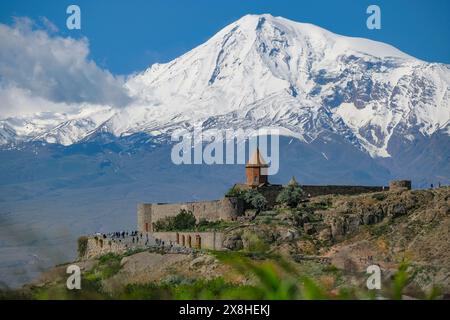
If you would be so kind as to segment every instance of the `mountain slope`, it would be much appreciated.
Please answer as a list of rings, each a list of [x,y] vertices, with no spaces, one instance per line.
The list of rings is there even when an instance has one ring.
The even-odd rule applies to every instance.
[[[354,144],[369,152],[373,156],[389,157],[388,144],[391,136],[401,129],[419,128],[420,134],[428,136],[447,126],[450,117],[449,98],[450,69],[444,65],[426,63],[410,57],[387,45],[367,40],[339,36],[312,25],[298,23],[264,14],[263,16],[246,16],[222,30],[207,42],[168,64],[156,65],[129,81],[127,85],[132,94],[143,99],[158,99],[166,113],[162,120],[166,123],[173,119],[191,122],[202,121],[209,117],[226,118],[218,126],[227,127],[232,117],[236,127],[256,127],[262,125],[277,125],[314,138],[324,130],[338,132]]]
[[[428,137],[438,132],[449,135],[450,104],[449,100],[450,70],[448,65],[423,62],[407,55],[388,45],[370,40],[340,36],[310,24],[304,24],[269,15],[247,15],[223,29],[205,43],[167,64],[156,64],[145,71],[129,79],[126,86],[134,102],[123,108],[87,106],[71,115],[46,115],[46,122],[43,126],[39,117],[2,120],[0,126],[0,142],[4,144],[18,141],[39,140],[67,145],[77,142],[98,131],[111,133],[118,136],[142,132],[158,135],[169,132],[178,127],[204,126],[214,122],[214,128],[256,128],[266,126],[279,126],[287,129],[307,142],[313,140],[324,131],[338,133],[350,143],[374,157],[394,157],[397,151],[388,145],[392,137],[401,135],[413,142],[418,135]]]

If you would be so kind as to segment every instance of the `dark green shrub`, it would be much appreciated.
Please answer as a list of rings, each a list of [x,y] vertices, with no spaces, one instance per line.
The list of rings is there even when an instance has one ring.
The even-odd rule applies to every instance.
[[[235,186],[231,188],[230,188],[226,194],[226,197],[234,197],[239,198],[245,201],[248,207],[255,209],[256,209],[260,211],[265,209],[267,205],[267,201],[264,196],[255,189],[243,190]]]
[[[227,197],[233,197],[242,198],[244,193],[241,189],[235,186],[233,186],[233,187],[229,189],[225,195]]]
[[[182,231],[193,230],[196,225],[196,219],[192,212],[182,209],[178,215],[162,219],[153,224],[154,230],[157,231]]]
[[[259,211],[263,210],[265,209],[267,205],[267,201],[264,196],[255,189],[249,189],[251,190],[247,190],[244,194],[243,197],[246,203],[253,208]]]
[[[297,185],[289,185],[285,187],[284,187],[282,191],[280,193],[277,198],[277,202],[281,204],[287,205],[287,206],[292,208],[296,207],[299,203],[299,202],[305,198],[305,194],[303,190]]]

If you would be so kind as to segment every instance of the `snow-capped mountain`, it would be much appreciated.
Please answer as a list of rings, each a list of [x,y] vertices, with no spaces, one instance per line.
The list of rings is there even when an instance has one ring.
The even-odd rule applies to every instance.
[[[94,136],[99,132],[108,132],[116,136],[126,136],[141,132],[159,137],[178,127],[253,128],[276,126],[308,143],[327,133],[337,134],[356,147],[375,157],[390,157],[397,152],[389,145],[394,135],[412,143],[419,137],[429,137],[436,133],[449,135],[450,103],[450,67],[444,64],[428,63],[414,58],[388,45],[374,41],[337,35],[314,25],[294,22],[283,18],[269,15],[247,15],[220,31],[205,43],[169,63],[154,65],[140,74],[130,77],[124,86],[134,101],[123,108],[104,106],[83,106],[73,113],[61,114],[41,114],[25,117],[0,120],[0,143],[12,145],[25,141],[42,141],[69,145]]]
[[[429,187],[431,183],[450,184],[450,102],[449,98],[450,70],[448,65],[420,61],[386,44],[363,39],[340,36],[313,25],[299,23],[268,15],[248,15],[221,30],[208,41],[167,64],[156,64],[141,73],[128,78],[123,88],[132,101],[124,106],[94,105],[89,103],[64,105],[65,112],[45,112],[27,116],[18,116],[0,120],[0,278],[19,284],[29,281],[28,271],[39,272],[42,266],[30,263],[30,254],[47,257],[50,265],[74,259],[76,239],[82,234],[135,228],[136,203],[190,201],[221,198],[234,183],[245,180],[244,166],[177,165],[170,161],[172,146],[166,143],[174,129],[200,127],[211,129],[281,127],[286,137],[280,138],[280,172],[269,181],[284,185],[294,174],[299,182],[309,184],[386,185],[391,178],[411,178],[415,187]],[[17,265],[25,266],[21,278],[17,278]]]

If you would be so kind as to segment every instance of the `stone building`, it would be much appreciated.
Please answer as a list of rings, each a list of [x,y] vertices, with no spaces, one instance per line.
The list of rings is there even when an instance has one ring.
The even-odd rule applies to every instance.
[[[265,162],[260,153],[259,149],[257,149],[246,165],[246,175],[247,181],[246,185],[252,187],[258,187],[263,185],[268,184],[268,176],[267,172],[269,166]]]
[[[176,203],[171,204],[165,203],[139,204],[137,212],[138,230],[142,232],[153,232],[153,224],[161,219],[179,214],[181,210],[191,211],[197,220],[204,219],[208,221],[233,221],[245,214],[246,206],[245,202],[239,197],[227,196],[222,199],[211,201]],[[244,191],[252,189],[256,189],[260,193],[266,198],[268,208],[272,208],[276,203],[277,197],[282,190],[284,186],[270,183],[268,175],[268,165],[262,157],[260,151],[257,149],[246,165],[246,183],[236,183],[233,188]],[[355,195],[364,193],[385,191],[389,190],[389,187],[381,186],[357,186],[335,185],[305,185],[297,182],[294,176],[289,183],[294,183],[300,186],[306,194],[310,197],[332,194],[343,195]],[[393,190],[404,189],[411,189],[411,181],[394,181],[389,185]]]
[[[233,188],[238,190],[245,191],[251,189],[256,189],[265,197],[267,201],[267,205],[269,208],[274,206],[276,202],[276,198],[283,188],[283,185],[274,185],[269,182],[268,175],[268,165],[262,157],[258,148],[252,156],[246,165],[246,183],[239,183],[235,184]]]
[[[211,201],[176,203],[161,203],[139,204],[137,212],[137,225],[140,236],[127,241],[123,239],[107,239],[95,237],[87,237],[85,257],[99,256],[109,252],[122,253],[133,249],[153,246],[147,242],[143,243],[144,239],[158,239],[169,252],[180,249],[192,250],[197,249],[225,250],[224,239],[224,232],[191,232],[187,231],[171,232],[155,232],[152,225],[161,219],[178,215],[182,209],[192,213],[198,222],[202,219],[209,221],[233,221],[244,215],[247,208],[245,201],[239,196],[226,196],[222,199]],[[280,185],[274,185],[269,182],[268,171],[268,166],[257,149],[246,165],[246,183],[235,184],[233,188],[243,191],[255,189],[266,198],[269,210],[275,205],[277,197],[284,187]],[[314,185],[299,184],[293,176],[288,185],[298,185],[310,197],[333,194],[342,195],[355,195],[364,193],[386,191],[391,190],[397,192],[411,189],[411,181],[407,180],[391,181],[389,187],[379,186]]]
[[[407,190],[411,190],[411,181],[409,180],[398,180],[394,181],[391,181],[389,186],[389,190],[394,191],[400,191]]]
[[[229,197],[228,196],[219,200],[196,202],[175,203],[171,204],[165,203],[139,204],[137,212],[138,230],[142,232],[153,232],[153,224],[159,220],[168,217],[177,215],[182,210],[191,211],[197,220],[204,219],[208,221],[216,221],[220,220],[227,221],[231,221],[235,220],[240,216],[244,215],[245,211],[245,204],[243,200],[237,197]],[[255,188],[266,197],[269,205],[274,205],[277,195],[282,189],[282,185],[271,185],[268,180],[267,165],[261,155],[258,148],[248,162],[246,166],[246,175],[247,181],[243,184],[236,184],[235,187],[244,190]]]
[[[202,219],[209,221],[217,221],[221,220],[226,221],[231,221],[235,220],[240,216],[244,214],[245,209],[244,200],[234,197],[225,197],[219,200],[196,202],[191,202],[168,204],[161,203],[149,204],[138,204],[137,217],[138,230],[142,232],[153,232],[153,224],[159,220],[172,216],[176,216],[183,209],[193,214],[198,222]]]

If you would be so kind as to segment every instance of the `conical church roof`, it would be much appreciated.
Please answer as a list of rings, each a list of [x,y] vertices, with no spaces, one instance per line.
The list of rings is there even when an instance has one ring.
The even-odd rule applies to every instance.
[[[297,180],[296,180],[295,176],[293,176],[288,183],[288,185],[293,186],[297,186],[298,184]]]
[[[246,166],[247,167],[268,167],[267,163],[266,163],[262,157],[260,152],[259,149],[256,149],[252,156],[249,160]]]

